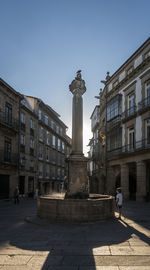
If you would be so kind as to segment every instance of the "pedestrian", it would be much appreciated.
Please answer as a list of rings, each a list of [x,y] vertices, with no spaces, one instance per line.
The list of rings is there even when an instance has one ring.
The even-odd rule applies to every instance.
[[[19,204],[19,189],[17,185],[14,191],[14,202],[15,204]]]
[[[122,210],[123,196],[121,190],[121,188],[117,188],[116,192],[117,192],[116,198],[116,202],[118,209],[119,213],[119,217],[121,220]]]

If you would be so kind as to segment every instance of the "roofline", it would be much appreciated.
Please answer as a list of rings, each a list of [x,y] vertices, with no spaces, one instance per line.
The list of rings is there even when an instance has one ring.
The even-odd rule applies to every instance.
[[[150,37],[135,51],[120,67],[112,74],[112,75],[108,81],[106,83],[107,86],[115,76],[123,67],[124,66],[128,63],[126,62],[128,62],[142,49],[146,44],[150,42]]]
[[[15,92],[13,93],[17,95],[21,98],[24,98],[23,94],[21,94],[21,93],[17,91],[13,88],[5,81],[0,77],[0,82],[1,82],[8,88],[12,91]]]
[[[96,105],[90,117],[91,120],[92,118],[92,117],[94,113],[94,112],[98,106],[100,109],[100,105]]]
[[[54,114],[55,114],[56,118],[57,116],[57,121],[61,123],[65,128],[67,128],[69,127],[65,125],[63,121],[59,118],[61,116],[47,104],[45,104],[42,100],[42,99],[35,97],[26,95],[26,97],[32,98],[36,99],[41,103],[49,110]]]

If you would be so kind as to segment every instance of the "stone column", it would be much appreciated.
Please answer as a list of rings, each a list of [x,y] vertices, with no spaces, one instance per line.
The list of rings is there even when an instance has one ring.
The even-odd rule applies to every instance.
[[[69,179],[67,191],[66,196],[66,198],[87,198],[89,193],[89,185],[87,173],[87,163],[88,159],[84,157],[83,152],[83,105],[82,96],[86,90],[85,83],[83,79],[82,81],[81,75],[81,71],[79,70],[76,77],[72,82],[69,87],[73,95],[72,112],[72,151],[70,157],[68,158],[69,166]]]
[[[107,167],[107,172],[106,187],[106,192],[111,195],[115,195],[115,176],[114,172],[113,167],[109,166],[111,167]]]
[[[146,196],[146,166],[145,162],[141,161],[138,161],[137,164],[137,185],[136,200],[139,201],[143,201],[145,196]]]
[[[83,104],[82,95],[79,91],[75,91],[75,93],[73,97],[72,115],[72,154],[83,155]]]
[[[127,164],[122,164],[121,167],[121,183],[122,191],[124,199],[128,199],[129,197],[129,169]]]

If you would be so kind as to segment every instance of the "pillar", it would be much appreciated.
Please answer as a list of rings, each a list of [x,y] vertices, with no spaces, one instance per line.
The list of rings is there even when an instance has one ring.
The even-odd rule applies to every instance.
[[[122,191],[124,199],[129,199],[129,168],[127,164],[122,164],[121,167],[121,183]]]
[[[136,200],[138,201],[142,201],[146,198],[144,198],[146,195],[146,166],[145,162],[141,161],[139,161],[136,163],[137,167],[137,185]]]

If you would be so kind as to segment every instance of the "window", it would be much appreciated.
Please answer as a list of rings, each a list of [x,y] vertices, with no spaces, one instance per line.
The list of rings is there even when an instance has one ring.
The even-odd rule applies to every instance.
[[[146,99],[145,100],[147,104],[145,105],[150,104],[150,82],[147,82],[145,85],[145,95]]]
[[[52,162],[55,163],[56,159],[56,154],[54,149],[52,152]]]
[[[110,151],[120,148],[122,144],[122,129],[120,128],[115,128],[109,135],[108,133],[107,140],[107,151]]]
[[[150,49],[147,53],[146,51],[144,58],[147,59],[150,55]]]
[[[7,162],[11,161],[11,139],[7,137],[5,137],[4,146],[4,161],[8,161]]]
[[[30,160],[30,170],[33,171],[34,171],[34,161],[32,160]]]
[[[58,149],[60,152],[61,148],[61,141],[62,140],[58,139]]]
[[[129,115],[133,115],[135,112],[135,94],[133,93],[129,95],[128,98],[128,106],[129,112],[128,110],[129,114]]]
[[[39,144],[39,159],[43,159],[43,145],[41,144]]]
[[[115,100],[110,104],[108,104],[107,109],[107,121],[111,120],[112,119],[117,116],[118,116],[119,112],[119,102],[117,98],[116,100]]]
[[[62,128],[60,128],[60,135],[62,135],[63,131],[62,133]]]
[[[39,164],[39,178],[42,178],[43,174],[43,164]]]
[[[39,140],[42,141],[43,141],[43,127],[39,126]]]
[[[23,113],[21,113],[20,118],[21,123],[24,123],[25,125],[25,114]]]
[[[50,148],[46,147],[46,160],[49,161],[49,149]]]
[[[53,130],[54,128],[54,121],[52,120],[50,120],[50,126]]]
[[[54,147],[55,149],[56,145],[56,138],[53,134],[52,137],[52,147]]]
[[[44,117],[44,121],[47,126],[48,124],[48,116],[46,114]]]
[[[34,140],[32,139],[30,139],[30,148],[34,149]]]
[[[34,123],[33,119],[30,119],[30,128],[33,129],[34,129]]]
[[[65,145],[63,141],[62,143],[62,150],[63,154],[65,150]]]
[[[49,165],[46,165],[46,178],[49,178],[50,170],[49,169]]]
[[[5,119],[6,123],[11,125],[12,123],[12,105],[8,103],[6,103],[5,108]]]
[[[56,125],[56,131],[59,135],[59,126]]]
[[[41,120],[42,120],[42,112],[39,108],[38,115],[38,119]]]
[[[146,144],[150,145],[150,119],[147,119],[146,122]]]
[[[134,132],[134,128],[132,127],[128,129],[128,140],[129,150],[133,150],[134,148],[135,143]]]
[[[25,136],[21,134],[20,139],[20,141],[21,145],[25,145]]]
[[[128,76],[131,72],[132,74],[133,68],[133,66],[131,67],[127,70],[127,74]]]
[[[46,131],[46,144],[49,145],[50,145],[50,135],[48,131]]]

